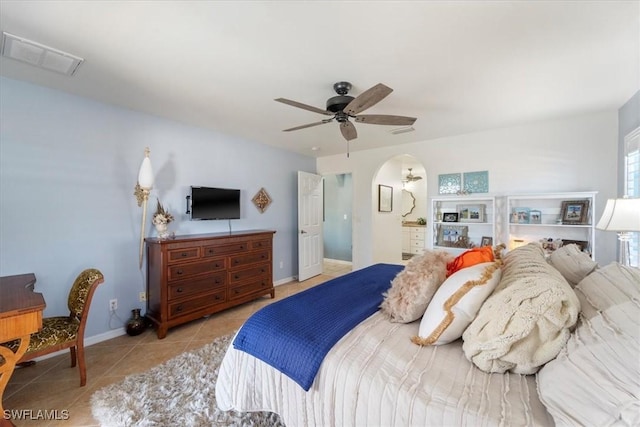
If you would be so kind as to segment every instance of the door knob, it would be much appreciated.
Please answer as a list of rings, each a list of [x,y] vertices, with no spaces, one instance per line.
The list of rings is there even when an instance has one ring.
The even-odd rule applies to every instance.
[[[302,231],[301,229],[300,234],[306,234],[307,232],[303,230]]]

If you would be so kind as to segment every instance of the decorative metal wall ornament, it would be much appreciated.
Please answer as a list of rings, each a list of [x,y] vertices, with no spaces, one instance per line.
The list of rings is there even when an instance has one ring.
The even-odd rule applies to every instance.
[[[267,209],[270,204],[271,204],[272,200],[264,188],[261,188],[256,194],[253,198],[252,201],[259,211],[262,213]]]

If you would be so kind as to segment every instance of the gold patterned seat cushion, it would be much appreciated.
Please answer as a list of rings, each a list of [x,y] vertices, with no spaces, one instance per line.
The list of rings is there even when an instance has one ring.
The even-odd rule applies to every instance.
[[[45,348],[75,340],[77,335],[80,324],[78,320],[63,316],[58,317],[49,317],[43,319],[43,326],[42,330],[31,335],[30,341],[27,353],[33,352]],[[14,340],[1,345],[8,347],[15,352],[19,348],[20,340]]]

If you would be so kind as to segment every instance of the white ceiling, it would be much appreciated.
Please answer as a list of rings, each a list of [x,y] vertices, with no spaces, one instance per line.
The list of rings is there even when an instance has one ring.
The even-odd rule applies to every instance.
[[[334,95],[333,83],[344,80],[353,83],[353,97],[381,81],[395,91],[365,113],[416,116],[415,132],[391,135],[393,127],[356,123],[359,137],[350,144],[351,151],[435,138],[603,110],[616,110],[640,88],[640,1],[174,1],[0,1],[0,30],[85,58],[85,62],[71,78],[5,58],[0,61],[0,74],[83,96],[299,152],[314,157],[346,152],[346,145],[336,122],[288,133],[281,130],[321,120],[324,116],[272,101],[280,96],[324,109],[326,99]]]

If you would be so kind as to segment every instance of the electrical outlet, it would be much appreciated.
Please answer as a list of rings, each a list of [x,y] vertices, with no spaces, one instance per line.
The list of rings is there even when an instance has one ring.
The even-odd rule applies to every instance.
[[[115,312],[117,309],[117,299],[111,299],[109,302],[109,308],[110,312]]]
[[[283,261],[280,261],[280,262],[279,266],[281,270],[283,267]]]
[[[145,302],[147,300],[147,296],[146,292],[140,292],[139,295],[139,301],[141,302]]]

